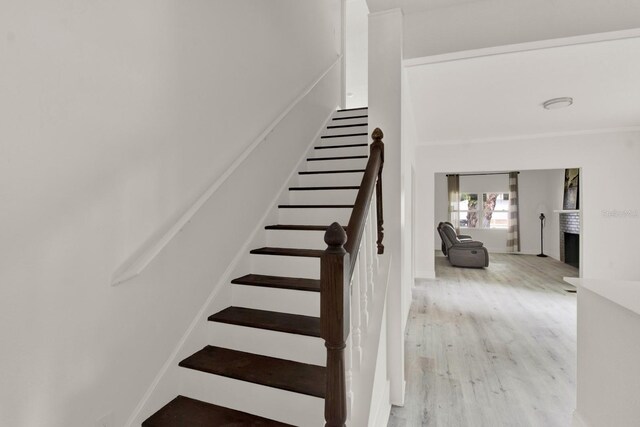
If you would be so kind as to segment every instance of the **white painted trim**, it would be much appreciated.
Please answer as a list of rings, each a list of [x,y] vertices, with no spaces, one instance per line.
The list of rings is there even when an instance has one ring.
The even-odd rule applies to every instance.
[[[252,143],[232,164],[195,202],[159,239],[153,242],[130,258],[117,268],[113,274],[111,285],[115,286],[131,279],[139,275],[164,248],[182,229],[211,197],[218,189],[234,172],[244,161],[266,138],[274,129],[291,111],[300,101],[308,95],[341,60],[343,56],[339,55],[336,59],[315,81],[298,95],[293,101]]]
[[[215,297],[225,284],[230,283],[232,274],[243,257],[247,255],[251,244],[255,238],[258,232],[262,231],[267,220],[271,212],[280,201],[280,197],[290,184],[291,180],[306,160],[309,151],[313,145],[318,139],[328,124],[335,111],[332,111],[312,139],[309,145],[302,155],[294,168],[276,194],[269,206],[244,244],[235,256],[217,283],[201,308],[196,315],[183,335],[167,360],[158,373],[129,418],[125,426],[132,427],[133,423],[138,417],[160,382],[167,372],[171,367],[177,365],[177,359],[182,348],[199,323],[206,317],[206,313]]]
[[[339,106],[343,109],[347,109],[347,101],[346,76],[347,72],[346,67],[347,56],[346,51],[346,36],[347,28],[346,30],[347,16],[347,0],[341,0],[341,53],[341,94],[340,99],[341,105]]]
[[[505,142],[512,141],[538,139],[586,135],[593,135],[608,134],[623,133],[640,132],[640,126],[630,126],[632,127],[606,128],[586,130],[570,131],[554,132],[534,134],[525,134],[495,137],[490,137],[473,139],[451,140],[426,140],[418,141],[416,145],[423,146],[460,145],[461,144],[484,143]]]
[[[388,379],[385,383],[384,390],[381,401],[379,402],[372,402],[372,404],[378,404],[378,409],[376,412],[375,418],[371,424],[370,422],[370,427],[387,427],[389,420],[391,408],[391,404],[389,403],[390,389],[390,382]]]
[[[436,279],[435,270],[426,271],[424,270],[422,271],[416,271],[416,275],[415,279],[418,280],[431,280]]]
[[[368,18],[383,16],[389,14],[398,14],[398,13],[403,16],[404,14],[402,8],[393,8],[385,10],[381,11],[375,12],[370,12],[368,16],[370,17]]]
[[[395,406],[404,406],[405,402],[406,390],[406,386],[407,382],[404,378],[401,383],[401,393],[400,400],[395,401],[391,401],[391,404]],[[405,342],[404,338],[403,340],[403,344]]]
[[[589,427],[589,426],[579,414],[576,409],[573,413],[572,422],[572,427]]]
[[[511,255],[518,256],[523,255],[530,256],[539,255],[539,250],[522,251],[514,252],[509,252],[505,249],[497,249],[493,250],[489,248],[486,248],[490,255],[493,254]],[[557,261],[561,261],[558,254],[551,254],[547,252],[545,254],[551,259],[553,259]],[[490,264],[489,268],[491,268],[491,256],[490,259]]]
[[[625,30],[591,34],[569,37],[498,46],[471,50],[461,51],[429,56],[406,59],[403,62],[403,66],[407,68],[411,67],[483,57],[505,54],[562,47],[583,44],[588,44],[640,37],[640,28]]]

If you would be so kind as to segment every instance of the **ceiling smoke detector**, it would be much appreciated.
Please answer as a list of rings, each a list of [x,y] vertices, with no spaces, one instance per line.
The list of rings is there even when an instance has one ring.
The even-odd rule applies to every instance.
[[[569,97],[561,97],[559,98],[555,98],[545,101],[542,105],[545,109],[550,110],[564,108],[571,106],[573,103],[573,98]]]

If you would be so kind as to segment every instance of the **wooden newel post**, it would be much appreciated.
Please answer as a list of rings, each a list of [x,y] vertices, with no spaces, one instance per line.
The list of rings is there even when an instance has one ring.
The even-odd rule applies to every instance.
[[[326,427],[341,427],[345,426],[347,415],[347,394],[345,376],[345,352],[346,342],[350,329],[350,287],[347,278],[349,264],[349,255],[343,247],[347,240],[347,236],[343,227],[335,221],[326,231],[324,239],[328,246],[321,258],[321,335],[324,340],[327,351],[325,413]]]
[[[380,128],[376,128],[371,134],[373,141],[370,147],[370,154],[373,155],[375,149],[380,151],[380,157],[381,161],[376,184],[376,206],[377,228],[377,254],[383,254],[384,252],[383,237],[384,239],[383,216],[382,180],[382,173],[384,162],[384,143],[381,141],[384,135]]]

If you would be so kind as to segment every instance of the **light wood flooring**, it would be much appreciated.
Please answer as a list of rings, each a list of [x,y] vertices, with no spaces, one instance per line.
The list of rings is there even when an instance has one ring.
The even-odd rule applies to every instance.
[[[451,267],[445,257],[436,257],[436,280],[417,281],[413,294],[413,300],[406,333],[406,398],[404,407],[392,407],[388,427],[436,426],[443,427],[512,427],[539,426],[543,427],[570,426],[575,403],[576,329],[576,294],[565,291],[576,288],[561,281],[563,276],[577,276],[577,269],[552,259],[526,255],[491,254],[491,263],[489,269],[467,269]]]

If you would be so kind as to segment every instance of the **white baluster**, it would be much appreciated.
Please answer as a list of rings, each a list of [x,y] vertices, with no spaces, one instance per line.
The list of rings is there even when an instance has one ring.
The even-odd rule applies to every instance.
[[[360,283],[359,286],[361,302],[361,325],[362,333],[366,336],[369,321],[368,302],[368,285],[369,283],[366,269],[367,249],[365,242],[369,237],[366,231],[366,223],[365,226],[365,231],[363,234],[358,256],[357,267],[359,271],[359,279]]]
[[[350,334],[348,338],[346,343],[345,354],[345,365],[346,370],[345,375],[345,384],[347,396],[347,418],[350,419],[352,414],[354,397],[353,390],[353,366],[352,359],[353,355],[352,338],[352,334]]]
[[[374,251],[373,252],[373,268],[374,274],[377,278],[379,271],[379,258],[377,252],[377,200],[374,194],[370,206],[370,214],[372,234],[372,243]]]
[[[376,246],[375,240],[377,235],[376,229],[374,225],[374,215],[372,209],[370,205],[369,214],[367,220],[367,229],[370,231],[369,238],[366,242],[368,250],[367,253],[367,260],[366,264],[367,272],[367,276],[369,281],[368,285],[369,289],[369,294],[373,300],[375,293],[375,284],[374,277],[375,279],[374,266],[374,259],[377,258],[376,251],[377,251]]]
[[[353,354],[352,358],[353,362],[353,366],[356,371],[359,371],[362,359],[362,339],[360,297],[360,277],[359,270],[357,267],[357,259],[352,276],[351,285],[351,309],[352,333],[353,337],[352,348]]]

